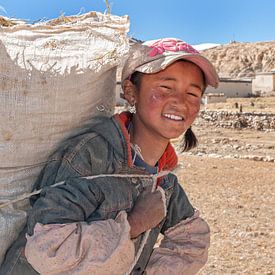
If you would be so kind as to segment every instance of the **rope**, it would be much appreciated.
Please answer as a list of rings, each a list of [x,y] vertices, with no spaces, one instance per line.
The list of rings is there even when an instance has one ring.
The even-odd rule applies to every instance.
[[[91,176],[83,177],[79,177],[81,178],[88,179],[92,179],[104,177],[111,177],[124,178],[128,177],[133,178],[150,178],[154,179],[154,182],[156,182],[157,178],[167,175],[170,171],[162,171],[162,172],[155,174],[146,175],[134,174],[103,174]],[[13,200],[0,204],[0,209],[2,209],[12,204],[29,198],[32,196],[39,194],[43,189],[43,188],[27,194],[24,194]],[[46,186],[51,188],[65,184],[66,181],[61,181],[50,186]]]

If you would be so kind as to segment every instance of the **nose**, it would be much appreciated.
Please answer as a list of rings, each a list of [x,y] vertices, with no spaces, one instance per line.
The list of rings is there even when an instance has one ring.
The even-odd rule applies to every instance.
[[[171,99],[171,107],[175,108],[173,109],[181,110],[185,108],[186,107],[185,104],[186,106],[185,101],[186,103],[184,96],[177,94],[175,96],[174,94],[172,98]]]

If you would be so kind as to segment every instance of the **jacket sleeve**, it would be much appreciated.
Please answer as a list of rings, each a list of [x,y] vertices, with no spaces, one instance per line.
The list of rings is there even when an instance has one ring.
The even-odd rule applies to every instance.
[[[196,210],[193,216],[182,221],[169,229],[164,233],[164,237],[159,247],[154,249],[146,269],[147,275],[156,274],[186,274],[190,275],[195,274],[203,267],[207,260],[210,241],[210,231],[208,225],[203,219],[199,217],[199,212]]]
[[[44,224],[53,224],[96,221],[94,220],[114,219],[120,211],[124,210],[128,212],[133,206],[134,201],[137,195],[137,191],[131,182],[131,178],[121,178],[99,177],[101,178],[90,179],[90,180],[83,178],[70,178],[65,181],[65,183],[58,186],[44,188],[39,197],[35,202],[28,214],[27,223],[27,233],[32,236],[33,230],[37,223]]]
[[[47,224],[49,225],[36,224],[33,236],[27,236],[27,242],[25,250],[25,254],[28,261],[33,267],[37,271],[41,274],[125,274],[134,260],[135,247],[133,243],[130,239],[130,227],[127,218],[126,211],[121,211],[115,220],[111,219],[100,221],[92,222],[88,224],[84,222],[78,222],[67,224]]]
[[[199,217],[199,212],[194,209],[183,189],[178,182],[176,175],[168,175],[168,182],[173,183],[173,189],[169,203],[167,216],[161,231],[164,237],[159,247],[155,248],[151,256],[146,270],[148,274],[195,274],[206,263],[210,241],[210,233],[208,225],[203,219]]]
[[[69,178],[64,184],[54,187],[47,187],[43,189],[39,197],[35,202],[33,206],[29,211],[27,221],[27,231],[29,235],[33,235],[33,230],[36,223],[46,224],[79,222],[84,221],[91,215],[104,199],[104,195],[98,185],[90,182],[89,180],[81,178]]]
[[[135,194],[135,189],[129,178],[106,178],[102,177],[90,180],[82,178],[70,178],[66,180],[64,184],[53,187],[45,187],[29,212],[27,223],[27,242],[25,250],[26,257],[28,261],[39,273],[48,274],[63,272],[67,274],[110,274],[110,269],[112,266],[117,274],[122,274],[126,272],[134,258],[134,245],[130,238],[130,227],[128,223],[126,211],[128,211],[132,208]],[[115,218],[120,211],[124,211],[124,218],[119,220]]]

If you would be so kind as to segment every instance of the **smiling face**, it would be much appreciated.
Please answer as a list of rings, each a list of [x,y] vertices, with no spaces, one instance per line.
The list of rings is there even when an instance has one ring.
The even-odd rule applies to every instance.
[[[170,65],[164,70],[154,74],[143,74],[140,86],[137,91],[136,87],[130,97],[126,91],[125,96],[130,104],[136,103],[136,113],[134,117],[134,130],[135,134],[139,133],[144,137],[151,139],[151,142],[163,142],[168,143],[170,139],[178,137],[188,129],[195,119],[199,111],[200,107],[201,96],[205,87],[203,75],[199,67],[192,63],[183,61],[179,61]]]

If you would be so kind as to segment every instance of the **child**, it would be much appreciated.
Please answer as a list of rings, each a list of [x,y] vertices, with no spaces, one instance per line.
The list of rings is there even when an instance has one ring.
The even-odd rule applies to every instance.
[[[128,102],[132,113],[124,112],[109,118],[95,118],[89,127],[83,129],[76,135],[66,140],[50,158],[35,184],[36,189],[44,188],[39,197],[31,200],[33,206],[28,215],[27,228],[6,255],[6,260],[0,273],[11,274],[89,274],[195,274],[206,263],[209,244],[209,227],[192,206],[174,174],[170,173],[159,175],[156,189],[149,175],[157,174],[163,171],[170,171],[177,166],[177,157],[169,139],[185,136],[185,152],[196,145],[196,139],[191,129],[191,125],[198,114],[202,95],[207,85],[218,87],[218,77],[212,64],[189,45],[177,39],[168,38],[133,46],[122,72],[122,85],[125,98]],[[165,235],[159,247],[154,248],[159,232]],[[66,182],[53,187],[48,187],[62,181]],[[95,178],[84,178],[93,175],[100,175]]]

